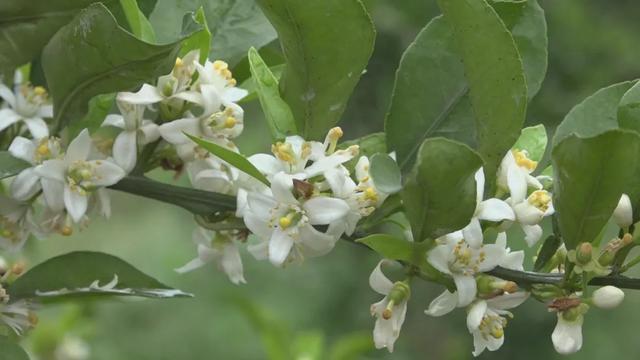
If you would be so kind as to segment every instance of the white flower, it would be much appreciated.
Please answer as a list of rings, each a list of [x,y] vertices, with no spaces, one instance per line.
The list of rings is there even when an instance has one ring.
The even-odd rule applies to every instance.
[[[38,227],[34,219],[33,209],[29,203],[25,203],[0,195],[0,248],[14,252],[20,250],[28,238],[30,234],[38,232]]]
[[[33,138],[38,139],[49,136],[49,131],[47,125],[43,118],[51,118],[53,115],[53,109],[52,105],[48,104],[46,90],[40,86],[32,87],[29,85],[21,85],[16,87],[16,93],[12,92],[6,85],[0,83],[0,96],[8,106],[0,109],[0,132],[12,125],[20,121],[24,123],[33,137]]]
[[[517,292],[512,294],[507,294],[499,296],[486,300],[479,299],[470,306],[467,318],[467,326],[474,339],[474,347],[473,356],[479,356],[486,348],[490,351],[495,351],[501,347],[504,341],[504,328],[507,323],[507,317],[514,317],[508,310],[516,307],[523,303],[528,297],[528,293],[524,292]]]
[[[194,64],[199,76],[195,87],[201,88],[207,85],[211,85],[220,100],[224,104],[234,103],[245,97],[248,93],[248,91],[236,87],[236,80],[234,79],[227,63],[223,61],[219,60],[211,62],[208,59],[203,66],[197,62]]]
[[[217,263],[220,269],[226,273],[230,280],[235,284],[246,283],[243,274],[243,267],[239,251],[234,239],[236,236],[232,233],[228,231],[220,231],[216,233],[206,229],[199,227],[193,231],[192,239],[197,245],[198,257],[194,259],[182,267],[175,271],[182,273],[188,272],[203,266],[212,261]]]
[[[22,170],[13,180],[10,190],[12,197],[21,201],[27,201],[37,194],[41,189],[41,177],[35,172],[35,167],[46,160],[56,158],[60,155],[61,151],[59,139],[54,138],[44,137],[40,139],[31,140],[18,136],[12,142],[9,148],[9,151],[13,157],[23,160],[34,166]]]
[[[511,188],[510,183],[522,183],[540,190],[543,186],[538,179],[530,174],[535,170],[538,164],[536,161],[529,159],[527,151],[523,150],[513,150],[506,153],[502,161],[498,171],[497,184],[502,189],[506,190]]]
[[[382,300],[371,305],[370,312],[376,319],[373,334],[374,342],[377,349],[386,347],[389,352],[393,352],[395,342],[399,336],[406,314],[409,295],[409,288],[407,284],[402,282],[393,283],[382,273],[381,266],[384,261],[383,259],[374,269],[369,278],[369,284],[373,290],[384,296]]]
[[[9,327],[18,335],[22,335],[27,330],[35,326],[37,319],[33,310],[33,305],[29,302],[25,300],[20,300],[7,304],[0,304],[0,321]]]
[[[565,355],[575,353],[581,349],[583,340],[582,337],[582,326],[584,318],[582,314],[578,314],[575,316],[566,316],[566,312],[557,312],[557,324],[552,334],[552,341],[557,352]]]
[[[598,289],[594,291],[592,300],[594,305],[600,308],[605,309],[612,309],[620,305],[624,299],[625,294],[622,290],[614,286],[607,285]]]
[[[440,271],[448,275],[451,275],[456,285],[458,296],[458,306],[465,306],[471,303],[477,295],[477,287],[475,275],[480,272],[485,272],[494,268],[498,265],[503,262],[506,251],[504,244],[493,244],[481,245],[478,248],[470,246],[463,237],[462,233],[459,231],[454,233],[447,235],[439,239],[440,244],[435,247],[428,253],[427,258],[430,264]]]
[[[457,291],[452,292],[445,290],[444,292],[432,301],[429,305],[427,310],[425,310],[425,314],[436,317],[442,316],[454,310],[458,305],[458,298]]]
[[[271,194],[267,195],[257,192],[250,192],[247,197],[247,208],[244,214],[244,221],[247,226],[262,242],[258,247],[249,247],[253,254],[260,258],[268,255],[269,260],[276,266],[281,266],[287,259],[294,260],[300,260],[306,256],[317,256],[324,255],[333,248],[336,239],[315,229],[312,225],[326,225],[344,216],[350,208],[343,200],[324,196],[297,199],[293,194],[293,180],[286,173],[278,173],[273,177],[271,185]]]
[[[240,176],[240,171],[208,153],[203,157],[196,155],[196,159],[186,163],[186,170],[192,185],[197,189],[226,194],[236,194],[239,184],[237,183]]]
[[[122,92],[117,95],[117,106],[122,114],[109,114],[101,126],[113,126],[123,130],[115,139],[112,150],[114,159],[118,165],[124,169],[128,174],[136,165],[138,152],[140,147],[157,140],[160,136],[157,124],[143,118],[145,107],[141,105],[130,104],[123,100]]]
[[[551,194],[545,190],[536,190],[529,195],[525,199],[526,193],[512,192],[512,196],[508,201],[513,207],[516,219],[525,234],[525,240],[530,247],[536,244],[541,237],[543,232],[542,228],[539,224],[544,217],[552,215],[554,211]]]
[[[505,268],[513,270],[523,271],[524,269],[523,265],[524,259],[525,254],[523,250],[515,251],[512,252],[510,248],[507,247],[507,237],[505,232],[500,232],[497,236],[495,243],[497,247],[504,250],[501,261],[498,265]]]
[[[613,213],[613,218],[615,223],[621,228],[626,228],[633,224],[633,216],[631,200],[627,194],[622,194],[618,204]]]
[[[51,210],[60,210],[64,207],[75,222],[79,222],[87,211],[90,195],[96,192],[102,203],[107,201],[103,188],[115,184],[125,176],[125,172],[116,164],[108,160],[88,160],[92,145],[90,135],[85,128],[69,145],[63,159],[53,159],[45,161],[36,168],[36,172],[42,177],[53,180],[49,186],[43,185],[43,191]]]
[[[475,173],[476,187],[476,209],[470,223],[462,230],[466,242],[472,247],[477,248],[481,246],[483,241],[483,235],[480,220],[485,220],[495,222],[506,220],[514,220],[515,216],[512,209],[505,201],[495,198],[484,200],[484,189],[485,179],[482,167]]]

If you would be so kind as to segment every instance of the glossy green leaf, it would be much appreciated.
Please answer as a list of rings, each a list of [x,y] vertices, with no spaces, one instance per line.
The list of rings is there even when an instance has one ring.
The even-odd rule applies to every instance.
[[[634,81],[626,81],[609,86],[601,89],[596,92],[571,109],[557,128],[552,141],[554,147],[563,140],[573,134],[582,137],[592,137],[609,130],[618,128],[618,105],[624,95],[636,82]]]
[[[157,298],[187,297],[192,295],[169,287],[142,272],[120,258],[105,253],[86,251],[77,251],[51,258],[35,266],[21,276],[8,287],[8,293],[13,301],[21,299],[37,299],[41,301],[54,300],[62,300],[85,296],[133,296]]]
[[[407,240],[386,234],[374,234],[357,240],[357,242],[365,244],[386,259],[397,260],[412,261],[414,257],[414,243]]]
[[[280,96],[278,84],[278,80],[262,59],[255,48],[250,48],[248,55],[251,73],[261,105],[273,139],[278,140],[284,139],[287,136],[297,134],[296,123],[290,108],[287,104]]]
[[[133,34],[140,39],[150,43],[156,43],[156,38],[154,30],[149,21],[139,8],[136,0],[119,0],[125,16]]]
[[[45,73],[54,102],[54,118],[60,128],[72,120],[81,118],[86,112],[89,100],[95,95],[120,91],[133,90],[145,82],[152,82],[159,76],[171,71],[181,45],[180,41],[164,45],[152,45],[137,39],[118,25],[109,10],[100,3],[96,3],[79,13],[71,22],[59,30],[43,50],[42,60]],[[201,28],[194,22],[189,31],[196,31]],[[75,56],[67,56],[71,52]]]
[[[465,76],[469,84],[470,100],[476,119],[478,150],[484,161],[484,169],[486,176],[487,186],[491,187],[498,167],[505,153],[510,149],[517,139],[525,119],[527,100],[527,90],[522,62],[513,38],[495,11],[483,0],[476,1],[456,0],[439,0],[438,3],[443,12],[445,20],[452,26],[459,53],[464,65]]]
[[[0,151],[0,179],[2,179],[16,175],[22,170],[32,166],[32,165],[20,159],[14,157],[7,151]]]
[[[620,128],[631,129],[640,132],[640,82],[636,82],[622,97],[618,105],[617,113],[617,117]]]
[[[297,128],[306,139],[320,140],[324,138],[326,131],[337,123],[347,104],[348,99],[367,64],[373,49],[375,33],[372,22],[360,0],[329,0],[317,1],[295,0],[257,0],[266,15],[277,30],[287,64],[280,83],[282,97],[290,106],[297,123]]]
[[[469,97],[469,89],[462,62],[456,47],[451,26],[440,16],[433,19],[419,34],[403,55],[397,73],[391,102],[385,124],[389,149],[396,151],[398,162],[403,172],[410,171],[418,149],[424,139],[440,136],[463,142],[473,147],[477,146],[474,114]],[[537,85],[544,77],[546,69],[546,27],[543,12],[534,1],[529,1],[523,9],[522,4],[504,4],[498,7],[498,11],[507,26],[514,31],[514,39],[522,57],[527,80],[532,83],[528,93],[529,97],[534,96]]]
[[[4,336],[0,336],[0,360],[28,360],[30,359],[28,355],[22,348],[22,347],[15,342]]]
[[[269,187],[270,184],[266,177],[250,162],[242,155],[232,151],[214,143],[186,134],[190,139],[203,148],[222,160],[260,181]]]
[[[343,165],[352,172],[359,159],[360,156],[372,157],[375,153],[387,153],[386,138],[385,133],[373,133],[363,137],[343,142],[338,145],[338,148],[345,149],[353,145],[359,145],[359,156],[358,156]]]
[[[70,123],[67,129],[69,138],[75,138],[82,130],[86,128],[92,133],[100,127],[108,114],[109,114],[115,103],[116,93],[111,93],[109,94],[102,94],[94,96],[89,102],[88,113],[81,119]]]
[[[249,102],[254,100],[258,97],[257,94],[257,85],[253,77],[249,77],[239,85],[239,87],[248,91],[247,95],[239,101],[240,104]],[[278,83],[280,79],[284,70],[285,66],[284,64],[281,64],[270,67],[270,71],[275,77]]]
[[[631,181],[637,181],[634,175],[638,173],[640,150],[640,134],[631,131],[618,129],[610,130],[591,138],[580,138],[571,134],[553,148],[552,155],[554,178],[553,204],[557,214],[559,228],[567,249],[572,249],[582,242],[590,242],[595,239],[611,216],[623,191],[627,188]]]
[[[562,243],[562,240],[558,237],[552,234],[547,237],[539,251],[535,261],[533,270],[537,272],[541,271],[549,261],[555,254],[558,249]]]
[[[212,59],[221,59],[233,66],[246,56],[248,50],[252,47],[260,48],[276,39],[277,34],[254,0],[226,0],[222,1],[190,0],[175,1],[171,0],[159,0],[154,11],[151,15],[150,20],[157,30],[158,39],[162,41],[170,41],[180,35],[179,30],[180,23],[175,14],[181,14],[187,12],[193,12],[202,6],[212,36],[211,47],[207,55]]]
[[[411,224],[414,238],[417,242],[427,239],[433,240],[438,237],[460,229],[468,224],[476,208],[476,184],[474,176],[477,171],[482,165],[482,161],[479,155],[466,145],[450,140],[442,138],[426,139],[418,152],[418,157],[413,170],[407,177],[402,194],[406,214]]]
[[[401,173],[394,159],[384,153],[380,153],[372,156],[370,160],[370,174],[377,189],[385,193],[390,194],[396,193],[402,189]]]
[[[203,7],[199,7],[193,16],[193,20],[202,26],[202,29],[193,33],[183,41],[181,50],[180,51],[180,56],[185,56],[188,52],[196,49],[200,51],[199,61],[204,64],[208,56],[210,49],[212,35],[208,27],[205,14]],[[185,18],[192,15],[186,14],[183,23],[189,21]]]
[[[539,162],[542,158],[545,152],[547,144],[547,136],[545,127],[541,124],[534,126],[522,129],[520,136],[513,146],[514,149],[527,151],[530,159]]]

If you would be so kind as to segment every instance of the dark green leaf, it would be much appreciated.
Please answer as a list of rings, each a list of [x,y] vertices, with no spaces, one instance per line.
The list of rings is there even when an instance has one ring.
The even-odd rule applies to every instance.
[[[620,128],[631,129],[640,132],[640,82],[636,82],[622,97],[618,105],[617,116]]]
[[[270,184],[266,177],[252,164],[242,155],[227,149],[214,143],[186,134],[194,142],[217,157],[249,175],[260,181],[269,187]]]
[[[520,136],[512,148],[519,150],[525,150],[529,153],[529,158],[535,161],[539,162],[542,158],[545,152],[547,144],[547,134],[544,125],[540,124],[535,126],[522,129]]]
[[[541,247],[539,252],[535,261],[533,270],[538,272],[544,268],[549,261],[555,254],[561,244],[561,239],[553,234],[548,236]]]
[[[628,187],[631,181],[638,181],[633,177],[638,171],[640,148],[640,134],[630,131],[617,129],[607,131],[595,137],[589,138],[580,138],[572,134],[555,146],[552,152],[554,179],[553,203],[556,210],[561,235],[568,249],[574,249],[579,243],[594,241],[611,216],[623,191]]]
[[[609,86],[601,89],[596,92],[571,109],[557,128],[552,141],[554,147],[564,139],[573,134],[582,137],[592,137],[609,130],[618,128],[618,122],[617,117],[618,109],[618,105],[624,95],[635,83],[635,81],[626,81]]]
[[[276,39],[276,33],[254,0],[228,0],[222,1],[188,0],[179,1],[169,0],[160,0],[152,14],[150,20],[157,30],[158,39],[162,41],[169,41],[176,38],[179,34],[178,28],[180,24],[175,15],[195,11],[202,6],[208,26],[212,35],[211,48],[208,54],[211,59],[219,59],[227,61],[232,67],[247,55],[248,48],[253,47],[260,48]]]
[[[380,153],[372,156],[370,160],[370,174],[377,189],[385,193],[390,194],[396,193],[402,189],[402,186],[400,170],[397,165],[394,159],[384,153]]]
[[[133,34],[140,39],[150,43],[156,43],[156,38],[155,33],[149,21],[139,8],[136,0],[119,0],[125,16]]]
[[[22,170],[32,166],[32,165],[20,159],[14,157],[7,151],[0,151],[0,179],[2,179],[16,175]]]
[[[4,336],[0,336],[0,360],[29,360],[29,356],[17,343],[10,340]]]
[[[378,253],[383,257],[387,259],[396,260],[413,261],[414,255],[414,243],[410,242],[410,241],[386,234],[374,234],[357,240],[358,243],[363,243]]]
[[[413,170],[408,176],[402,193],[402,197],[407,217],[411,224],[415,241],[431,240],[462,228],[468,224],[476,208],[476,184],[474,176],[477,171],[482,165],[481,157],[466,145],[450,140],[442,138],[426,139],[418,152],[418,157]]]
[[[13,301],[21,299],[60,300],[82,296],[102,296],[106,295],[127,296],[136,296],[156,298],[166,298],[192,296],[189,294],[169,287],[161,283],[119,258],[105,253],[85,251],[77,251],[51,258],[35,266],[9,286],[8,293]],[[118,281],[112,286],[104,287],[114,280]]]
[[[200,62],[204,63],[208,56],[210,48],[212,36],[207,24],[203,7],[200,7],[195,13],[194,15],[186,14],[183,23],[188,23],[186,17],[192,16],[195,21],[202,26],[202,29],[193,33],[183,41],[181,50],[180,51],[180,56],[185,56],[189,51],[198,49],[200,52]]]
[[[334,0],[312,1],[290,0],[258,0],[259,4],[277,31],[283,48],[287,66],[280,83],[283,98],[289,105],[297,122],[297,127],[306,139],[323,139],[326,131],[337,123],[346,106],[349,97],[366,66],[373,49],[375,33],[372,22],[360,0]]]
[[[143,42],[119,27],[111,13],[101,3],[96,3],[79,13],[71,22],[60,29],[43,50],[42,60],[43,66],[54,102],[55,120],[63,128],[69,121],[80,118],[86,113],[88,102],[94,95],[135,89],[144,82],[152,82],[159,76],[171,71],[181,45],[179,41],[165,45],[154,45]]]
[[[297,134],[296,123],[290,108],[284,100],[280,97],[278,85],[278,80],[271,71],[262,59],[255,48],[251,48],[248,55],[252,77],[265,117],[270,129],[272,137],[276,140],[280,140],[289,135],[293,135]]]
[[[488,188],[492,185],[499,165],[504,155],[512,146],[518,138],[525,117],[527,101],[527,91],[522,62],[513,38],[495,11],[483,0],[476,1],[454,0],[439,0],[438,3],[444,14],[444,18],[453,28],[460,55],[463,61],[465,76],[469,84],[470,99],[476,120],[478,151],[484,160],[484,167]]]

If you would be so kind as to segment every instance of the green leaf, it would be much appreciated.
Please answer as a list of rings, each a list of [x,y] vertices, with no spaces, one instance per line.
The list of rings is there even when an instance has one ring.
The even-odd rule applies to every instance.
[[[416,241],[431,240],[462,228],[468,224],[476,208],[476,184],[474,175],[482,165],[481,157],[466,145],[450,140],[442,138],[426,139],[418,152],[418,158],[413,170],[408,176],[402,193],[402,197],[407,217],[411,223],[413,235]]]
[[[150,18],[151,23],[155,26],[159,41],[169,41],[179,36],[179,21],[175,15],[194,11],[200,7],[203,8],[208,26],[212,35],[211,46],[208,54],[211,59],[221,59],[233,66],[245,57],[250,47],[260,48],[273,41],[277,36],[275,31],[254,0],[232,0],[218,1],[196,0],[183,0],[181,1],[162,1],[158,3]]]
[[[414,243],[410,242],[410,241],[386,234],[374,234],[357,240],[357,242],[365,244],[386,259],[396,260],[413,261],[414,257]]]
[[[487,187],[491,188],[499,165],[506,152],[510,149],[517,139],[525,119],[527,100],[527,89],[525,81],[522,62],[513,38],[495,11],[483,0],[476,1],[456,0],[437,0],[443,12],[445,20],[452,26],[469,85],[470,99],[476,119],[478,150],[484,161],[484,169],[487,181]]]
[[[393,94],[385,124],[389,149],[396,151],[398,163],[404,173],[410,170],[416,156],[417,151],[424,139],[440,136],[463,142],[473,147],[477,147],[475,123],[476,121],[469,97],[469,89],[463,65],[455,44],[452,27],[440,16],[433,19],[419,34],[403,55],[396,76]],[[529,0],[523,9],[521,4],[503,4],[498,9],[506,24],[514,33],[515,40],[523,60],[526,78],[531,83],[528,94],[531,98],[535,93],[536,83],[541,82],[545,75],[547,54],[546,47],[546,29],[544,14],[535,2]],[[489,67],[499,70],[498,66],[493,65]],[[489,42],[499,39],[488,38]]]
[[[543,269],[548,262],[553,257],[563,241],[559,238],[553,234],[548,236],[541,247],[536,259],[534,265],[533,271],[537,272]]]
[[[10,340],[4,336],[0,336],[0,360],[28,360],[30,359],[27,353],[15,342]]]
[[[633,130],[640,132],[640,82],[636,82],[623,96],[618,104],[617,117],[620,128],[623,128]]]
[[[370,160],[370,174],[377,189],[388,194],[392,194],[400,191],[402,188],[401,176],[400,171],[394,159],[384,153],[379,153],[374,155]]]
[[[293,135],[297,134],[296,123],[290,108],[284,100],[280,97],[277,79],[262,59],[255,48],[250,48],[248,55],[251,73],[262,108],[272,136],[276,140],[280,140],[289,135]]]
[[[126,296],[135,296],[157,298],[188,297],[193,295],[168,287],[119,258],[105,253],[86,251],[77,251],[51,258],[33,267],[9,286],[8,292],[13,302],[20,299],[61,300],[85,296],[103,296],[107,295]],[[117,283],[112,286],[104,286],[117,279]]]
[[[196,23],[201,24],[202,29],[193,33],[183,41],[181,50],[180,51],[180,56],[186,55],[189,51],[198,49],[200,52],[199,62],[204,64],[208,56],[210,48],[212,36],[206,21],[205,13],[203,7],[199,7],[194,15],[186,14],[183,23],[188,23],[186,17],[192,16]]]
[[[313,360],[319,360],[323,359],[324,345],[325,340],[324,335],[321,331],[307,331],[297,335],[292,344],[294,359]]]
[[[171,71],[181,45],[179,41],[164,45],[154,45],[143,42],[119,27],[110,11],[100,3],[96,3],[79,13],[73,20],[58,31],[43,50],[42,60],[45,73],[54,101],[54,118],[60,129],[73,119],[79,119],[86,113],[89,100],[95,95],[120,91],[133,90],[145,82],[152,82],[159,76]]]
[[[292,335],[282,318],[276,317],[258,303],[253,302],[247,299],[238,297],[238,298],[231,299],[231,303],[238,308],[247,318],[260,337],[266,352],[266,359],[275,360],[285,360],[292,359],[291,348],[291,341]]]
[[[592,242],[607,222],[616,206],[622,193],[632,181],[636,181],[634,175],[638,172],[640,145],[640,134],[630,131],[617,129],[607,131],[595,137],[589,138],[581,138],[571,134],[553,148],[552,161],[554,172],[554,180],[553,203],[555,208],[562,237],[568,249],[572,249],[582,242]]]
[[[269,187],[270,184],[266,177],[252,164],[242,155],[227,149],[219,145],[193,136],[189,134],[184,134],[197,144],[222,160],[260,181]]]
[[[33,165],[20,159],[14,157],[7,151],[0,151],[0,179],[2,179],[16,175],[21,171]]]
[[[337,123],[347,104],[348,99],[366,66],[373,49],[375,33],[372,22],[360,0],[334,0],[312,1],[288,0],[257,0],[266,15],[277,30],[287,65],[280,83],[282,97],[289,105],[297,122],[297,128],[306,139],[323,139],[327,130]]]
[[[256,82],[253,77],[249,77],[239,85],[239,87],[248,91],[248,95],[241,99],[238,103],[247,103],[254,100],[258,97],[257,94],[257,86]],[[278,83],[280,79],[284,70],[285,66],[284,64],[281,64],[270,67],[271,72],[275,77]]]
[[[371,334],[368,332],[357,332],[341,337],[330,348],[328,360],[345,360],[362,359],[364,354],[374,351],[375,348]]]
[[[520,136],[513,146],[514,149],[521,150],[525,150],[529,153],[529,158],[535,161],[540,162],[545,152],[547,144],[547,134],[544,125],[540,124],[535,126],[523,128]]]
[[[155,33],[149,21],[139,8],[136,0],[119,0],[121,6],[133,34],[140,39],[150,43],[156,43],[156,38]]]
[[[571,109],[557,128],[552,141],[554,147],[566,138],[573,134],[580,137],[592,137],[609,130],[618,128],[618,122],[617,117],[618,109],[618,105],[626,92],[637,82],[634,81],[626,81],[609,86],[601,89],[596,92]]]
[[[100,127],[111,110],[115,102],[116,93],[111,93],[109,94],[102,94],[94,96],[89,102],[88,112],[82,119],[70,123],[67,129],[69,138],[75,138],[82,130],[86,128],[92,133]]]

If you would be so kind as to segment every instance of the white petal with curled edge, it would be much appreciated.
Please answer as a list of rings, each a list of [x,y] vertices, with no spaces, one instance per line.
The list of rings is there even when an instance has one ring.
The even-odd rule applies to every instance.
[[[260,154],[254,154],[247,158],[258,170],[269,178],[272,178],[272,176],[279,172],[284,171],[284,167],[283,167],[281,162],[273,156],[268,154]]]
[[[108,190],[105,188],[100,188],[95,191],[98,203],[98,207],[101,215],[106,218],[110,218],[111,214],[111,202]]]
[[[552,341],[557,352],[564,355],[572,354],[580,350],[582,346],[582,330],[583,316],[579,316],[575,321],[568,321],[564,319],[561,312],[557,312],[557,324],[552,334]]]
[[[14,111],[11,109],[0,109],[0,131],[1,131],[19,121],[22,117]]]
[[[509,190],[513,203],[519,203],[525,200],[527,192],[526,173],[516,165],[508,167],[507,179]]]
[[[393,287],[393,283],[385,276],[381,269],[382,264],[385,263],[385,260],[381,260],[376,266],[370,275],[369,279],[369,283],[371,288],[378,293],[382,295],[388,295]]]
[[[453,274],[453,279],[455,283],[457,289],[458,297],[458,306],[463,307],[468,305],[475,299],[477,292],[477,287],[475,277],[471,276],[457,274]]]
[[[159,132],[163,139],[172,144],[188,144],[192,141],[184,135],[184,133],[198,137],[202,135],[200,127],[200,120],[197,118],[184,118],[165,123],[159,127]]]
[[[80,133],[74,140],[72,140],[67,149],[65,157],[65,160],[70,163],[75,161],[86,160],[89,155],[91,148],[91,138],[89,133],[87,129],[83,129]]]
[[[452,248],[448,245],[438,245],[429,252],[427,258],[428,262],[438,270],[446,274],[452,274],[448,263],[449,259],[452,255]]]
[[[42,177],[45,178],[58,181],[64,183],[66,180],[66,175],[67,165],[64,160],[57,159],[53,159],[44,161],[41,165],[38,165],[35,169],[36,173]]]
[[[156,124],[148,120],[144,120],[141,127],[139,129],[142,136],[142,144],[145,145],[152,142],[157,141],[160,137],[159,126]]]
[[[13,109],[16,105],[16,101],[15,96],[12,90],[4,84],[0,83],[0,98],[4,99]]]
[[[159,102],[164,99],[157,88],[148,84],[143,84],[139,91],[135,93],[129,92],[120,92],[117,96],[118,100],[132,104],[147,105]]]
[[[86,213],[88,205],[88,200],[86,195],[79,194],[78,192],[74,191],[67,186],[65,186],[64,191],[64,201],[67,211],[74,221],[76,223],[78,223]]]
[[[124,170],[116,164],[110,161],[102,160],[95,160],[88,162],[93,165],[94,169],[94,175],[93,184],[97,186],[102,186],[104,187],[113,185],[122,179],[126,175]]]
[[[205,265],[206,263],[202,261],[199,257],[197,257],[192,260],[183,266],[174,270],[175,271],[181,274],[192,271],[201,267]]]
[[[49,131],[48,127],[46,123],[42,118],[35,117],[33,118],[26,118],[23,120],[32,135],[35,139],[41,139],[49,136]]]
[[[27,168],[19,173],[13,180],[10,187],[11,194],[16,200],[25,201],[29,200],[32,197],[40,190],[40,176],[36,173],[34,168]]]
[[[518,222],[524,225],[533,225],[537,224],[541,221],[545,214],[539,209],[531,204],[527,201],[522,201],[524,202],[517,203],[513,208]]]
[[[473,217],[470,222],[462,231],[465,240],[470,246],[474,248],[478,248],[482,246],[483,240],[483,234],[480,222],[477,217]]]
[[[14,157],[25,161],[33,164],[36,147],[32,141],[23,137],[19,136],[14,138],[8,150],[10,154]]]
[[[520,225],[523,230],[525,234],[525,240],[529,247],[531,247],[537,243],[542,236],[543,232],[542,226],[538,225],[531,225],[533,226],[525,225]]]
[[[113,156],[117,164],[127,173],[133,170],[137,161],[137,154],[138,150],[137,145],[137,135],[135,130],[133,131],[122,131],[115,139],[112,150],[113,152]]]
[[[297,204],[298,202],[293,195],[292,191],[293,189],[293,180],[291,176],[283,172],[275,174],[271,183],[271,189],[274,197],[278,202],[288,204]]]
[[[222,98],[223,98],[223,102],[227,102],[234,103],[242,99],[248,95],[248,91],[247,90],[235,87],[231,87],[224,90]]]
[[[478,271],[483,272],[489,271],[493,269],[497,266],[502,262],[507,251],[505,247],[500,244],[489,244],[483,246],[484,255],[484,259],[478,266]]]
[[[46,206],[51,210],[55,212],[61,211],[65,208],[64,199],[64,183],[59,181],[45,178],[41,178],[41,183]]]
[[[107,115],[104,121],[101,126],[112,126],[123,129],[125,128],[125,123],[124,118],[122,115],[118,114],[110,114],[108,115]]]
[[[504,310],[512,309],[519,306],[527,300],[529,296],[528,292],[521,291],[510,294],[506,294],[492,298],[487,301],[488,306],[493,309]]]
[[[282,266],[288,257],[290,253],[294,243],[293,238],[283,231],[276,229],[273,233],[269,242],[269,258],[272,264],[276,266]]]
[[[349,211],[349,205],[343,200],[335,198],[323,197],[319,196],[308,200],[303,205],[309,219],[310,224],[315,225],[320,225],[329,224],[334,221],[344,218]]]
[[[492,221],[513,220],[515,219],[515,215],[511,207],[504,201],[496,198],[492,198],[481,202],[478,207],[476,214],[479,219],[484,220]]]
[[[478,329],[484,317],[487,310],[487,302],[483,300],[478,300],[470,306],[467,316],[466,322],[468,330],[472,332]]]
[[[243,266],[239,251],[236,245],[231,243],[224,246],[221,260],[220,264],[223,270],[227,275],[232,283],[237,285],[241,283],[246,283],[243,273]]]
[[[431,302],[427,310],[425,310],[425,314],[436,317],[442,316],[454,310],[457,306],[458,300],[457,292],[452,293],[446,290]]]

